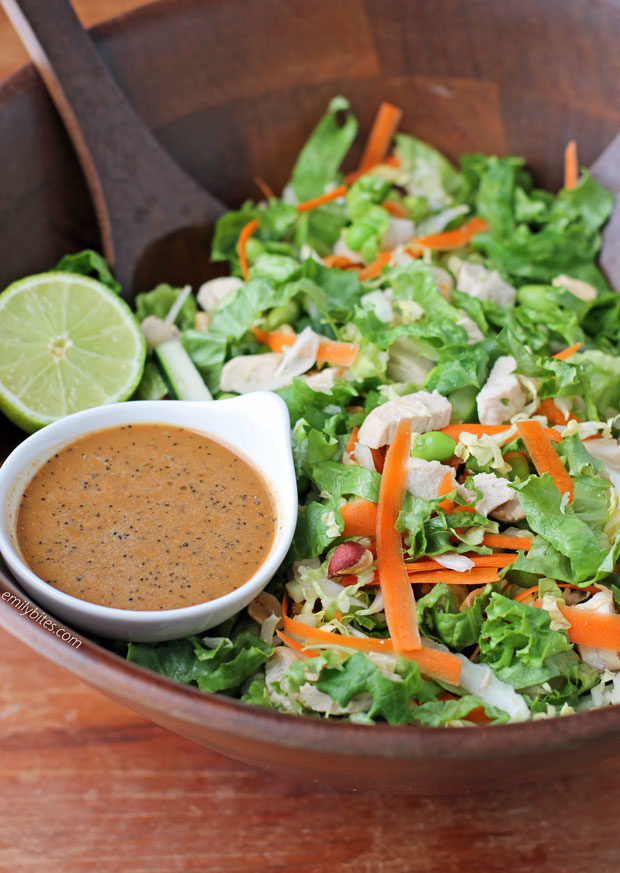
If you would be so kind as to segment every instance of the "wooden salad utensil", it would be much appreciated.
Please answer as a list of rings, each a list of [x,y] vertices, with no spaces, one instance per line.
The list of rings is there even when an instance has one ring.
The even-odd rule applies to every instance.
[[[212,273],[209,258],[210,232],[216,220],[227,208],[188,176],[162,147],[134,110],[105,65],[89,35],[82,27],[69,0],[0,0],[45,84],[61,116],[83,169],[97,215],[104,253],[123,288],[123,296],[128,298],[161,282],[197,285]]]
[[[605,273],[608,280],[613,289],[620,292],[620,132],[595,161],[591,166],[590,171],[616,198],[616,203],[611,216],[603,232],[603,244],[600,255],[600,264]]]

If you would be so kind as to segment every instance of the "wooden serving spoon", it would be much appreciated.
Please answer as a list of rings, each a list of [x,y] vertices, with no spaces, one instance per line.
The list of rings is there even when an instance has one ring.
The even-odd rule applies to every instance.
[[[212,274],[209,258],[210,233],[216,219],[226,211],[226,207],[188,176],[161,146],[133,109],[100,57],[91,38],[82,27],[68,0],[0,0],[43,80],[62,118],[86,177],[98,219],[104,253],[123,288],[123,296],[129,299],[138,291],[148,289],[160,282],[198,285]]]

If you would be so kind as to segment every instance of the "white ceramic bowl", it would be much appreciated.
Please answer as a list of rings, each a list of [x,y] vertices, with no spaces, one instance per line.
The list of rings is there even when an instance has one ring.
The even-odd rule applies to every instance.
[[[268,583],[286,555],[294,533],[298,503],[296,483],[291,449],[289,416],[286,405],[279,396],[269,392],[257,392],[230,399],[207,402],[163,401],[134,401],[92,408],[66,417],[31,435],[12,452],[0,469],[0,551],[11,571],[31,597],[49,612],[73,626],[104,637],[137,641],[159,641],[201,632],[220,623],[244,608]],[[264,562],[250,579],[236,590],[208,602],[176,609],[143,611],[118,609],[90,603],[58,590],[39,578],[24,562],[17,543],[16,520],[19,504],[25,488],[35,473],[55,452],[91,432],[129,423],[152,423],[176,425],[199,431],[225,445],[261,472],[271,491],[277,511],[276,533],[272,547]]]

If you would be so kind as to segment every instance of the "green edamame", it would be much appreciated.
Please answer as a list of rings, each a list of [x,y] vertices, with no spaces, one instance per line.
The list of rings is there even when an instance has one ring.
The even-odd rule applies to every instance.
[[[411,453],[413,457],[417,457],[429,461],[445,461],[450,459],[454,453],[456,446],[456,442],[452,438],[445,434],[437,431],[432,431],[420,435],[415,439]]]

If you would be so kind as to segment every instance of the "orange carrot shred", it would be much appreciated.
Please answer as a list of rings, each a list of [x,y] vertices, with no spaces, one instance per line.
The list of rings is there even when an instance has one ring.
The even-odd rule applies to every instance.
[[[520,550],[528,551],[531,548],[532,538],[526,537],[487,533],[483,537],[482,544],[492,548],[498,548]]]
[[[378,277],[382,271],[383,267],[387,265],[392,255],[392,251],[384,251],[379,253],[377,259],[364,268],[359,271],[358,276],[361,281]]]
[[[281,640],[290,648],[309,658],[319,657],[320,653],[317,651],[308,647],[294,639],[280,630],[276,630],[276,633]]]
[[[345,256],[332,254],[327,256],[322,259],[322,262],[326,267],[342,269],[349,269],[354,268],[359,265]]]
[[[539,475],[550,473],[561,495],[568,492],[569,496],[569,502],[572,502],[574,490],[573,482],[553,448],[540,422],[536,420],[529,420],[517,422],[519,433]]]
[[[579,342],[573,345],[562,350],[553,355],[553,357],[559,360],[565,361],[578,351],[582,344]]]
[[[344,523],[343,536],[348,537],[374,537],[376,532],[377,520],[377,504],[369,500],[358,498],[344,504],[341,508],[341,513]]]
[[[410,457],[411,435],[411,423],[409,419],[401,419],[386,456],[385,465],[381,480],[377,513],[377,563],[381,588],[384,597],[387,626],[396,651],[406,657],[408,653],[421,648],[414,597],[403,558],[401,536],[395,527],[406,489],[407,473],[406,461]]]
[[[386,157],[393,136],[397,129],[402,117],[402,109],[385,101],[380,106],[368,138],[359,166],[359,170],[364,172],[382,162]]]
[[[346,636],[307,625],[284,615],[283,619],[285,631],[289,634],[308,641],[341,647],[347,649],[366,652],[381,652],[391,654],[397,651],[392,639]],[[425,647],[420,648],[407,653],[407,658],[418,663],[421,671],[427,675],[443,680],[449,684],[457,686],[459,684],[461,664],[459,659],[451,653]]]
[[[566,620],[570,622],[570,626],[567,630],[570,641],[576,644],[609,650],[616,652],[620,651],[620,615],[614,614],[601,614],[581,608],[571,607],[558,603],[558,609]]]
[[[320,339],[317,355],[317,363],[325,362],[345,367],[349,366],[354,362],[360,347],[357,343],[342,342],[326,339]],[[258,340],[269,347],[272,351],[281,352],[286,348],[294,344],[297,337],[294,333],[285,332],[281,330],[267,331],[255,327],[250,329]]]
[[[254,181],[266,200],[272,200],[275,196],[274,192],[265,180],[258,176],[254,176]]]
[[[246,282],[249,276],[249,272],[246,251],[246,246],[247,242],[257,228],[259,224],[258,218],[254,218],[243,227],[239,236],[237,246],[237,251],[243,278]]]
[[[457,229],[414,239],[413,241],[416,245],[435,250],[448,250],[460,247],[471,241],[472,238],[478,233],[488,229],[488,223],[479,217],[474,217]]]
[[[380,205],[388,212],[392,215],[397,218],[407,218],[409,214],[402,206],[397,203],[393,201],[386,200]]]
[[[578,182],[579,172],[577,146],[576,140],[570,140],[567,144],[564,153],[564,188],[571,189],[575,188]]]
[[[355,447],[357,439],[357,435],[359,431],[359,427],[355,426],[352,431],[349,437],[345,450],[346,453],[351,454]]]
[[[550,425],[565,425],[567,422],[567,418],[561,410],[559,409],[551,398],[546,398],[541,402],[536,410],[536,414],[545,416]]]
[[[454,488],[453,476],[451,472],[446,472],[441,480],[437,495],[439,497],[449,494]],[[445,499],[438,504],[438,507],[448,513],[451,512],[455,505],[454,501],[449,499]]]
[[[341,185],[332,191],[298,204],[295,207],[298,212],[303,212],[310,211],[322,205],[345,195],[347,191],[347,185]]]
[[[521,602],[525,600],[529,597],[533,595],[538,593],[538,585],[534,585],[522,591],[512,599],[517,602]]]

